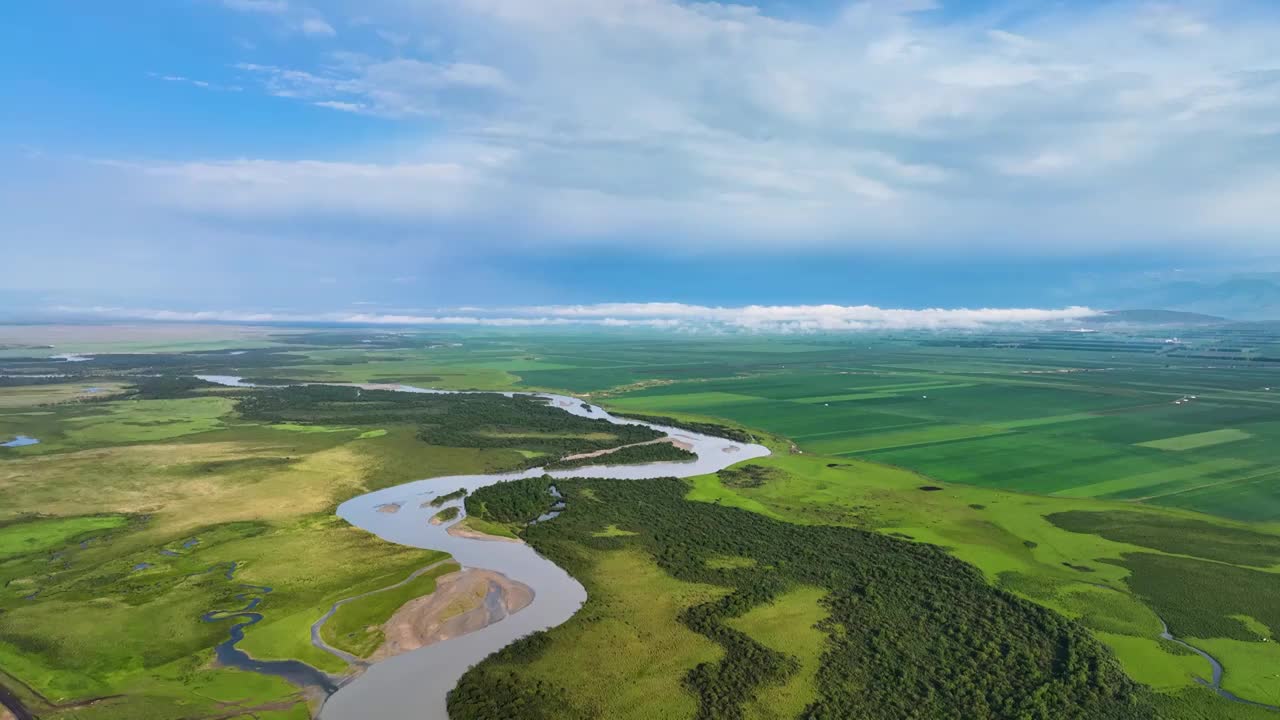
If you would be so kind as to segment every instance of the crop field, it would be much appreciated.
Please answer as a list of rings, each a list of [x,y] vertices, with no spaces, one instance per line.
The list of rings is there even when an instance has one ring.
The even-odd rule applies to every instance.
[[[788,353],[769,353],[766,341],[753,356],[770,360],[738,368],[731,377],[689,377],[671,373],[661,382],[605,389],[605,402],[616,410],[649,413],[673,412],[730,420],[786,437],[804,452],[846,457],[860,457],[915,470],[935,478],[1041,494],[1137,501],[1203,511],[1243,520],[1278,521],[1280,517],[1280,365],[1213,366],[1126,353],[1100,357],[1064,350],[1041,351],[1038,355],[1006,348],[937,347],[883,340],[872,346],[816,349],[807,345]],[[546,373],[522,372],[524,379],[548,377]]]

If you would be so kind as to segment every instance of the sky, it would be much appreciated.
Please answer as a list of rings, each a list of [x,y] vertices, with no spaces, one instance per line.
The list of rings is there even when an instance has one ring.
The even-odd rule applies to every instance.
[[[692,308],[838,306],[841,322],[861,322],[858,309],[1109,307],[1165,295],[1138,292],[1158,285],[1280,270],[1280,5],[1259,0],[1118,1],[958,0],[687,2],[669,0],[165,0],[113,3],[14,0],[0,10],[0,200],[0,314],[15,319],[75,314],[109,317],[345,317],[459,317],[458,308],[565,308],[613,303],[679,303]]]

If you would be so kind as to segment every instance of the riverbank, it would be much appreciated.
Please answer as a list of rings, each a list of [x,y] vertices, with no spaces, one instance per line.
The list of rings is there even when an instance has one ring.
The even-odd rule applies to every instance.
[[[447,534],[456,538],[487,541],[523,544],[523,540],[512,537],[507,537],[485,533],[467,526],[464,521],[454,524],[447,529]]]
[[[642,480],[666,477],[688,477],[713,473],[735,463],[771,454],[769,448],[680,430],[678,440],[691,444],[694,460],[588,467],[544,471],[540,468],[499,474],[439,477],[382,489],[347,501],[338,508],[339,517],[392,543],[447,552],[466,567],[485,568],[528,586],[536,594],[524,610],[475,631],[376,662],[329,699],[320,716],[326,720],[345,720],[375,716],[389,718],[446,717],[446,698],[466,669],[521,637],[562,624],[576,613],[587,597],[583,585],[521,541],[477,532],[462,522],[440,527],[430,524],[430,500],[456,488],[472,492],[483,486],[547,474],[554,478],[595,477]],[[543,393],[530,393],[571,415],[603,420],[615,425],[642,424],[668,434],[670,430],[640,421],[614,417],[602,409],[571,398]],[[402,503],[400,512],[389,514],[375,509],[390,503]]]
[[[469,569],[439,577],[435,593],[414,600],[401,607],[383,626],[384,642],[370,658],[373,663],[459,636],[478,631],[524,609],[533,601],[534,593],[529,586],[512,580],[503,574],[487,570]]]
[[[560,462],[568,462],[596,458],[614,454],[627,448],[633,448],[662,443],[666,443],[685,451],[692,451],[694,446],[691,442],[670,436],[654,440],[595,451],[570,455],[560,458]]]

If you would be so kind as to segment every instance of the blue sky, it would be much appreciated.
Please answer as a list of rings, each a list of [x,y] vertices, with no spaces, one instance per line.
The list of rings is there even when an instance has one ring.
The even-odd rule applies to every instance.
[[[1124,303],[1126,290],[1178,278],[1280,270],[1280,63],[1274,51],[1280,11],[1273,3],[1224,0],[1149,2],[939,1],[700,3],[654,0],[178,0],[106,4],[49,0],[5,4],[0,31],[9,59],[0,69],[0,211],[4,216],[0,300],[13,318],[67,308],[259,311],[293,313],[656,301],[711,305],[869,304],[890,307],[1054,307]]]

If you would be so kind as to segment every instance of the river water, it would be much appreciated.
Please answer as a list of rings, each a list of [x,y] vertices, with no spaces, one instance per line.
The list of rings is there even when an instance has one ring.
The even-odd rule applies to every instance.
[[[566,572],[525,544],[449,536],[447,530],[452,524],[433,525],[428,521],[441,508],[428,506],[431,499],[463,488],[469,491],[501,482],[547,474],[559,479],[578,478],[652,479],[662,477],[688,477],[716,472],[738,462],[770,455],[765,447],[612,416],[604,410],[571,397],[540,393],[522,393],[546,399],[550,404],[574,415],[605,420],[614,424],[636,424],[651,427],[689,445],[698,460],[617,466],[602,465],[545,472],[539,468],[511,473],[441,477],[421,480],[359,496],[340,505],[336,513],[352,524],[395,544],[449,552],[464,568],[491,569],[530,587],[535,592],[531,605],[488,627],[377,663],[333,694],[320,712],[321,720],[443,720],[447,718],[446,697],[466,670],[489,655],[525,635],[558,626],[568,620],[586,600],[586,590]],[[231,386],[250,386],[235,376],[199,376],[205,380]],[[451,392],[401,385],[376,388],[441,394]],[[380,506],[399,505],[397,513],[381,512]]]

